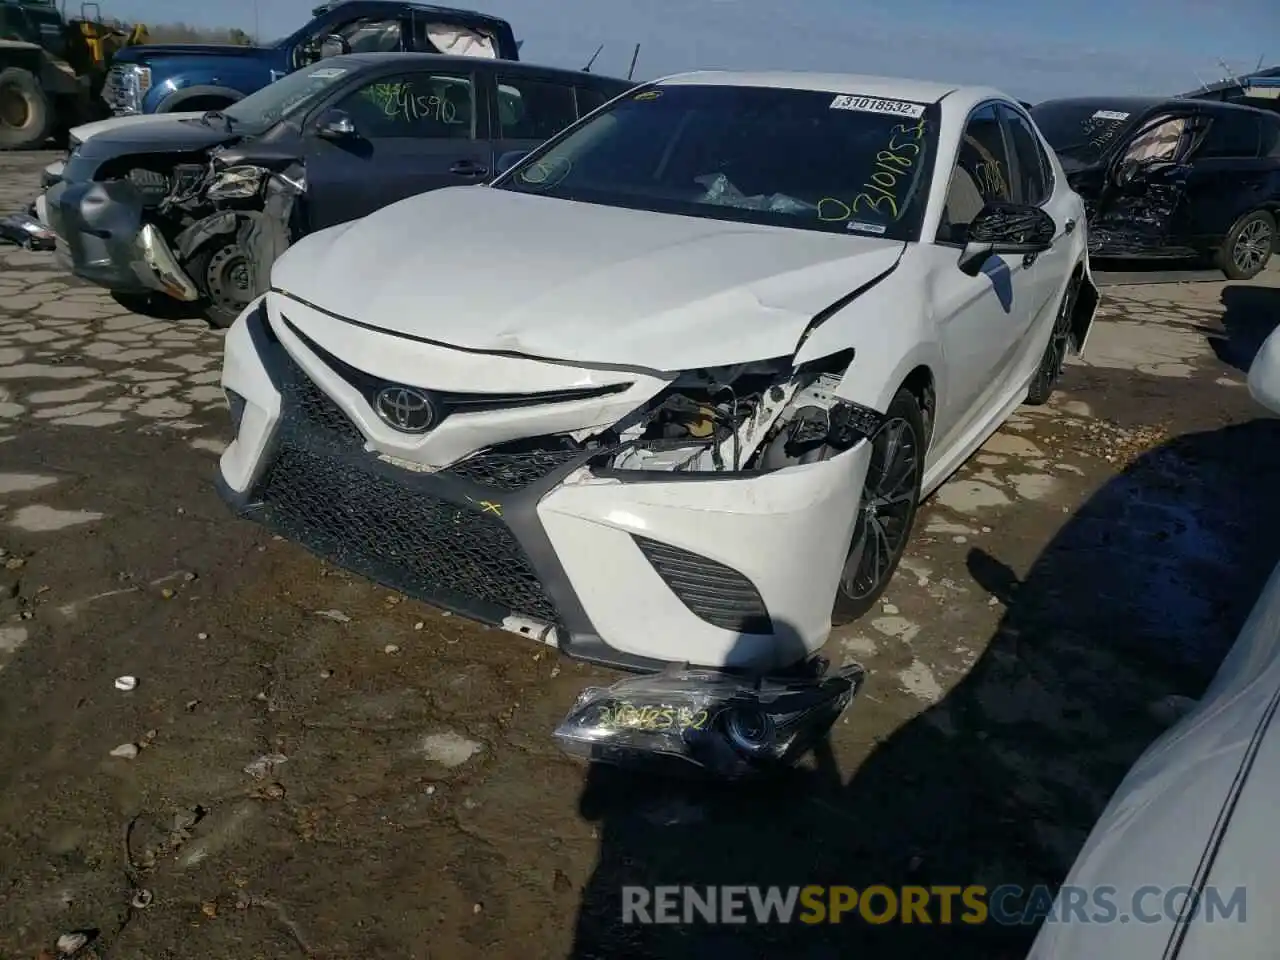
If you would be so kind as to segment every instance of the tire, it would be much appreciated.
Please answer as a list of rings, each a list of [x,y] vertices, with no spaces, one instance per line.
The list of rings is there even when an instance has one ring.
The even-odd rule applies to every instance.
[[[237,269],[248,270],[248,258],[236,241],[219,238],[201,248],[186,264],[187,273],[200,289],[205,298],[201,305],[201,313],[212,326],[219,329],[229,328],[253,297],[249,277],[244,277],[244,286],[237,284],[234,276]]]
[[[1276,219],[1269,213],[1258,209],[1243,216],[1233,225],[1216,254],[1216,265],[1229,280],[1248,280],[1259,274],[1267,266],[1276,245]]]
[[[33,149],[42,146],[52,133],[55,121],[55,112],[50,98],[34,74],[22,68],[11,67],[0,71],[0,149],[7,150]]]
[[[864,487],[860,493],[857,518],[833,606],[832,621],[837,625],[851,622],[863,616],[873,608],[891,581],[910,538],[919,503],[927,438],[923,412],[915,395],[903,387],[898,391],[888,409],[881,427],[872,439],[873,449]],[[872,569],[876,557],[865,552],[872,541],[879,544],[879,563]],[[897,454],[886,462],[886,454],[891,446]]]
[[[1069,283],[1060,305],[1048,343],[1031,383],[1025,403],[1032,406],[1044,405],[1051,398],[1065,363],[1071,330],[1071,322],[1082,281],[1082,277],[1073,277]]]

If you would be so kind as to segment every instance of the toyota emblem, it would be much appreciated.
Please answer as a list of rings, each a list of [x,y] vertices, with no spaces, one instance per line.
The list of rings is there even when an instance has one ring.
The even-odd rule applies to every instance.
[[[425,433],[434,425],[436,418],[433,402],[426,392],[407,387],[396,386],[384,388],[378,392],[374,401],[374,408],[379,417],[392,428],[401,432],[415,434]]]

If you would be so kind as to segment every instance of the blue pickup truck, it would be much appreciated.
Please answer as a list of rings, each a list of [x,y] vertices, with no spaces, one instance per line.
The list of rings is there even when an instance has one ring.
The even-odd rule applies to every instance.
[[[101,94],[115,115],[220,110],[290,73],[324,57],[348,53],[408,51],[470,55],[505,60],[519,60],[519,45],[508,22],[482,13],[400,0],[341,0],[314,8],[312,20],[288,37],[266,47],[190,44],[149,44],[125,48],[115,55]]]

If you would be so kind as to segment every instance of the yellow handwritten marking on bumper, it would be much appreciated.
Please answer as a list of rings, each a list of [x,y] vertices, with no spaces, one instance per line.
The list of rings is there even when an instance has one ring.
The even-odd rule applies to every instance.
[[[486,513],[490,513],[496,516],[502,516],[502,508],[500,503],[485,500],[480,502],[468,497],[468,501],[475,504],[481,508],[482,512]]]

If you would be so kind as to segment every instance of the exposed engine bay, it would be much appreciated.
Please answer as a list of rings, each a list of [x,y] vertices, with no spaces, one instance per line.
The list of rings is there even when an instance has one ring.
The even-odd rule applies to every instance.
[[[215,322],[229,323],[244,305],[266,289],[272,263],[305,229],[304,212],[297,202],[306,192],[304,163],[299,159],[282,156],[277,164],[246,163],[234,147],[220,147],[204,155],[149,155],[124,157],[99,171],[97,180],[125,180],[140,197],[142,221],[158,230],[214,315]]]
[[[854,353],[848,350],[792,370],[790,358],[680,374],[666,389],[603,434],[597,434],[588,441],[606,451],[593,465],[598,473],[612,471],[689,473],[766,471],[827,458],[874,434],[881,414],[839,398],[836,393]]]

